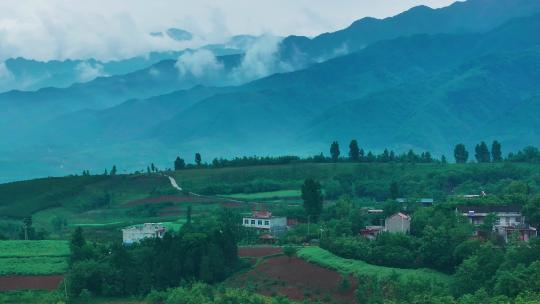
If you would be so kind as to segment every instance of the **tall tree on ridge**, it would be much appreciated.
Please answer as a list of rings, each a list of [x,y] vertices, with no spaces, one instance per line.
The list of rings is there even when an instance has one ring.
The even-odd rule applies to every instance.
[[[360,160],[360,151],[357,140],[352,140],[349,145],[349,156],[350,160],[355,162]]]
[[[116,165],[113,165],[112,170],[111,168],[110,174],[111,176],[115,176],[117,174],[117,170]]]
[[[475,150],[475,157],[478,163],[489,163],[490,161],[490,153],[486,143],[483,140],[480,144],[476,145]]]
[[[337,162],[339,158],[340,153],[339,144],[337,141],[334,141],[331,145],[330,149],[330,153],[331,155],[332,161]]]
[[[175,171],[181,170],[185,168],[185,161],[181,158],[178,156],[175,161],[174,163],[174,167]]]
[[[492,161],[495,162],[501,162],[502,160],[502,155],[501,144],[496,140],[494,140],[492,144],[491,154],[492,156]]]
[[[458,144],[457,146],[456,144],[454,151],[454,155],[456,163],[466,163],[468,159],[469,155],[468,151],[466,149],[464,144]]]
[[[202,159],[201,154],[197,152],[195,155],[195,162],[197,166],[200,166],[201,164]]]

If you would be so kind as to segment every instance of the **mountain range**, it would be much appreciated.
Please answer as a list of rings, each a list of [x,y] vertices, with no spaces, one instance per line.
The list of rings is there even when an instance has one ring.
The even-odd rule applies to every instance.
[[[535,143],[540,136],[535,130],[540,121],[534,114],[540,109],[540,37],[540,1],[509,0],[469,0],[436,10],[425,7],[414,8],[397,16],[380,20],[369,18],[359,20],[346,29],[312,38],[288,36],[264,55],[265,72],[274,74],[253,80],[254,76],[238,79],[238,73],[253,63],[251,52],[207,58],[207,53],[191,52],[189,57],[207,68],[185,71],[176,60],[165,60],[129,73],[105,77],[63,88],[47,88],[32,92],[13,91],[1,94],[0,133],[2,137],[0,167],[5,165],[4,180],[47,174],[67,174],[87,169],[98,170],[115,164],[127,170],[143,169],[151,161],[166,167],[179,154],[188,159],[196,152],[201,152],[207,162],[214,158],[243,155],[312,154],[328,151],[330,141],[339,140],[344,154],[349,140],[356,138],[364,149],[379,151],[387,147],[402,152],[411,149],[449,155],[454,144],[462,142],[470,147],[480,141],[498,139],[507,152]],[[21,163],[15,168],[8,164]]]

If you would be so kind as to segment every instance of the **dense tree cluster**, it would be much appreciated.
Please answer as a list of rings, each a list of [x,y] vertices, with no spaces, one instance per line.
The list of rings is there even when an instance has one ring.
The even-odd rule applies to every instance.
[[[71,249],[70,268],[67,278],[67,285],[71,294],[78,297],[84,290],[94,295],[116,296],[135,295],[145,295],[153,289],[161,290],[177,286],[182,282],[195,280],[211,283],[221,281],[234,271],[238,264],[237,244],[241,220],[228,211],[224,211],[216,218],[185,224],[179,233],[167,233],[163,239],[148,239],[127,248],[119,244],[107,246],[86,243],[81,228],[75,230],[71,242]]]

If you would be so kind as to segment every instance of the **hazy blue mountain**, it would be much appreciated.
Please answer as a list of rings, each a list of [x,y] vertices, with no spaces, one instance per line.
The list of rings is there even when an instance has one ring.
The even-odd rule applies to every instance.
[[[359,50],[375,42],[409,35],[447,33],[451,34],[474,33],[481,33],[492,29],[514,18],[528,16],[540,11],[540,1],[536,0],[470,0],[463,2],[457,2],[447,7],[435,9],[424,6],[418,6],[393,17],[383,19],[365,18],[356,21],[345,29],[335,32],[322,34],[311,39],[303,36],[289,36],[282,42],[281,52],[284,59],[304,63],[323,60]]]
[[[62,61],[56,60],[48,61],[44,62],[22,58],[17,58],[7,59],[4,63],[11,76],[9,79],[0,82],[0,92],[5,92],[10,90],[33,91],[46,87],[65,88],[75,83],[82,83],[87,82],[99,77],[106,77],[126,74],[150,67],[152,65],[164,60],[176,60],[180,55],[194,50],[184,50],[181,51],[152,52],[143,56],[139,56],[121,60],[105,61],[101,61],[93,59],[81,60],[66,60]],[[239,54],[243,53],[244,49],[233,48],[233,45],[225,44],[214,44],[216,45],[202,47],[211,51],[215,56],[221,56]]]
[[[307,146],[313,142],[327,143],[335,139],[344,141],[354,137],[365,143],[368,148],[381,149],[388,145],[402,149],[412,147],[446,153],[456,141],[470,142],[496,136],[494,130],[483,127],[490,120],[505,121],[507,112],[528,104],[521,102],[540,93],[539,57],[540,38],[535,34],[540,24],[540,15],[512,21],[497,29],[484,34],[452,35],[420,35],[377,43],[358,52],[321,63],[301,71],[275,75],[242,86],[229,93],[215,95],[198,103],[173,117],[157,128],[150,138],[158,138],[171,145],[181,140],[182,144],[192,143],[195,148],[198,142],[246,147],[249,151],[262,145],[257,138],[266,138],[270,147],[274,143]],[[514,141],[512,148],[520,147],[516,143],[524,144],[539,139],[531,137]],[[527,130],[530,126],[523,122],[510,126],[516,130]]]
[[[216,62],[223,68],[219,70],[219,74],[197,75],[188,72],[181,75],[175,60],[165,60],[144,69],[127,74],[108,77],[100,77],[90,82],[72,85],[67,88],[46,88],[33,92],[12,91],[0,94],[0,106],[3,110],[0,114],[0,133],[6,138],[14,136],[13,127],[21,130],[33,128],[38,122],[46,121],[56,116],[85,109],[103,109],[117,105],[126,100],[136,98],[144,98],[171,92],[176,90],[190,88],[197,85],[210,83],[211,84],[220,83],[222,74],[225,74],[240,63],[242,55],[230,55],[216,58]]]
[[[193,39],[193,34],[185,30],[177,28],[168,28],[166,32],[167,36],[168,36],[172,39],[178,41],[188,41]]]

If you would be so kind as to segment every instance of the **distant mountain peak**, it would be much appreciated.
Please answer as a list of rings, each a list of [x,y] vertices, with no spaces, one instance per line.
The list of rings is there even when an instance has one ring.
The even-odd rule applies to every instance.
[[[188,41],[193,39],[193,34],[185,30],[177,28],[169,28],[166,32],[167,36],[174,40],[179,41]]]

